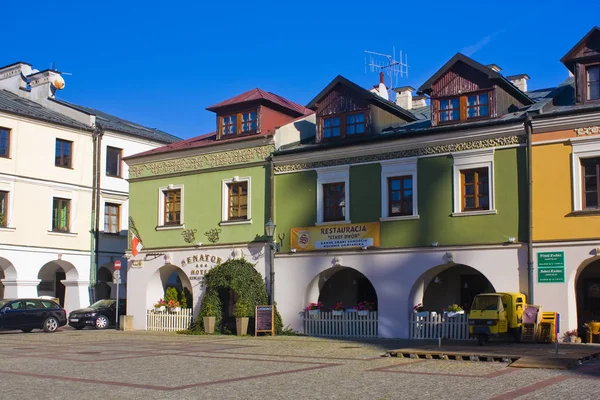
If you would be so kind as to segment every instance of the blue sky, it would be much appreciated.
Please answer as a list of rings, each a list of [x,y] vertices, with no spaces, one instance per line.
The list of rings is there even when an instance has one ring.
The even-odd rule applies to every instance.
[[[73,74],[65,76],[66,86],[59,97],[72,102],[96,108],[150,127],[155,127],[184,138],[214,131],[215,115],[204,108],[258,86],[305,105],[339,73],[366,88],[378,82],[378,73],[364,72],[365,49],[390,54],[393,46],[408,55],[409,77],[399,80],[399,85],[418,87],[458,51],[484,64],[497,63],[505,75],[526,73],[530,76],[529,87],[533,89],[555,86],[567,77],[567,70],[558,60],[595,25],[600,25],[600,2],[588,0],[580,3],[555,0],[490,2],[466,1],[375,2],[371,1],[227,1],[96,1],[64,0],[60,2],[30,2],[26,8],[19,1],[2,4],[4,39],[0,56],[0,66],[23,60],[41,71],[55,62],[58,70]]]

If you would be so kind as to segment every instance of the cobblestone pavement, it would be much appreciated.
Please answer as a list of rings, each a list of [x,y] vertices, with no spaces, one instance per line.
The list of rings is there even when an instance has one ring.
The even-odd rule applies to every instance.
[[[383,347],[377,344],[298,337],[280,337],[190,336],[156,333],[83,330],[77,331],[65,328],[55,334],[0,332],[0,398],[13,400],[39,398],[50,399],[258,399],[417,399],[425,397],[437,399],[465,399],[594,398],[600,391],[600,361],[594,361],[567,371],[509,368],[506,363],[461,361],[419,360],[382,357]]]

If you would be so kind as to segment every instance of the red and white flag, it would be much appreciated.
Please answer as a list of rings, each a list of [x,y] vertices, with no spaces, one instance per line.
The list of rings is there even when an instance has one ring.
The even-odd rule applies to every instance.
[[[132,256],[135,257],[143,248],[143,246],[141,242],[138,237],[134,234],[132,232],[132,244],[131,242]]]

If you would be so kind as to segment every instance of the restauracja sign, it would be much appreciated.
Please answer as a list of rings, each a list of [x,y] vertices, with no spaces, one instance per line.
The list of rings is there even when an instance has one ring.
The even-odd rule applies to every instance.
[[[378,221],[373,223],[333,225],[325,227],[317,227],[295,228],[291,228],[291,247],[301,251],[328,249],[348,248],[380,246],[380,225]]]

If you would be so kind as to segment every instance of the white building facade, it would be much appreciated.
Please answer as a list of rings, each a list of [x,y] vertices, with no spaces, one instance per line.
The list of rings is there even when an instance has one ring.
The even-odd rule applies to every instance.
[[[163,132],[142,127],[92,109],[75,105],[56,99],[55,93],[64,87],[64,81],[58,72],[49,70],[38,72],[25,63],[17,63],[0,68],[0,298],[51,296],[57,298],[68,312],[89,304],[91,292],[94,299],[116,297],[111,277],[115,260],[120,259],[126,265],[123,255],[127,247],[128,215],[128,168],[121,158],[179,140]],[[98,210],[97,239],[93,215],[94,207]],[[98,187],[98,208],[92,204]],[[94,283],[90,292],[90,278]],[[99,168],[95,168],[94,160],[98,162]],[[91,276],[95,269],[98,277]]]

